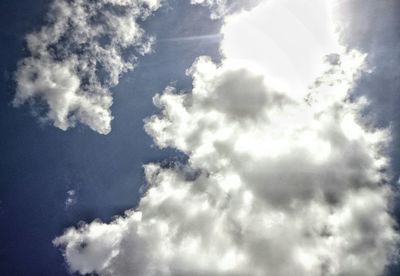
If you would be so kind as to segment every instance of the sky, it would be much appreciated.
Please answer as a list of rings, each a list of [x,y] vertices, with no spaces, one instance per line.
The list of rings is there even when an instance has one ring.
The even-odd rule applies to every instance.
[[[101,0],[95,1],[73,0],[3,0],[0,4],[1,143],[0,186],[0,275],[7,275],[270,275],[398,275],[398,223],[400,216],[397,187],[400,174],[399,144],[400,122],[397,107],[399,100],[399,3],[395,0],[191,0]]]

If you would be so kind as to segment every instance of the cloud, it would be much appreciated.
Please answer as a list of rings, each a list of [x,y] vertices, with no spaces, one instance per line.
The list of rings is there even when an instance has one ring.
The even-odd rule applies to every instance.
[[[77,202],[77,191],[72,189],[67,191],[67,197],[65,201],[65,209],[67,209],[76,204]]]
[[[341,24],[341,39],[350,47],[358,49],[368,54],[366,59],[366,63],[370,69],[369,73],[362,76],[357,82],[353,90],[353,97],[367,96],[370,103],[363,111],[365,120],[368,120],[371,125],[375,125],[381,127],[390,127],[392,135],[389,151],[391,158],[391,181],[396,190],[395,211],[393,212],[396,217],[397,221],[400,221],[400,201],[399,186],[396,182],[399,177],[400,170],[400,115],[398,107],[400,101],[399,86],[400,88],[399,70],[400,56],[399,52],[400,38],[398,34],[400,27],[400,19],[397,12],[400,7],[400,2],[395,0],[384,0],[379,2],[368,0],[365,1],[355,0],[349,1],[340,1],[338,6],[339,10],[338,16],[343,24]],[[398,263],[394,266],[398,268]]]
[[[367,113],[373,122],[380,126],[392,126],[395,137],[393,140],[393,157],[396,169],[399,167],[399,155],[397,151],[399,144],[398,134],[400,129],[399,120],[398,103],[400,99],[398,91],[400,86],[399,79],[399,71],[397,65],[400,61],[399,47],[400,39],[398,35],[398,31],[400,27],[400,21],[396,11],[400,8],[400,3],[395,0],[384,0],[379,2],[379,4],[375,1],[366,1],[353,0],[349,1],[340,1],[338,16],[343,23],[341,26],[341,39],[350,47],[356,48],[368,54],[366,62],[371,69],[370,73],[360,78],[354,90],[354,95],[368,95],[368,98],[371,103]]]
[[[191,3],[195,5],[201,5],[210,8],[211,18],[216,19],[221,18],[227,15],[239,12],[243,10],[248,10],[254,7],[258,4],[264,0],[191,0]]]
[[[161,113],[147,119],[145,128],[159,147],[173,147],[189,156],[187,164],[176,164],[167,167],[159,164],[149,164],[144,167],[148,187],[138,207],[107,223],[96,221],[70,228],[54,240],[54,244],[62,248],[64,256],[71,270],[82,274],[95,272],[101,275],[265,275],[277,276],[298,275],[337,275],[374,276],[382,274],[385,266],[393,256],[398,237],[394,229],[395,223],[388,213],[391,194],[385,173],[388,163],[384,153],[390,135],[385,129],[369,129],[360,123],[359,112],[365,104],[364,100],[350,101],[349,94],[356,81],[364,72],[365,55],[355,50],[347,50],[339,45],[333,54],[327,46],[324,58],[316,50],[314,59],[321,58],[321,62],[301,64],[308,71],[314,65],[317,76],[311,83],[284,86],[267,73],[273,69],[270,64],[255,64],[253,52],[243,50],[241,58],[226,51],[220,64],[216,64],[208,57],[199,57],[188,71],[193,80],[193,89],[189,94],[168,86],[163,93],[153,98]],[[231,24],[243,31],[239,18],[265,16],[256,9],[267,9],[265,5],[237,15],[237,20],[226,19],[224,30],[233,31]],[[222,51],[232,42],[224,36],[221,47]],[[289,84],[296,75],[279,76]],[[254,20],[253,28],[263,28],[262,21]],[[296,6],[297,0],[284,2],[287,7]],[[260,36],[248,36],[251,41],[260,41]],[[289,56],[297,49],[287,46]],[[326,7],[317,5],[320,10],[322,14]],[[290,45],[296,41],[286,40]],[[314,39],[311,35],[303,39]]]
[[[39,116],[42,121],[47,121],[64,130],[74,126],[78,122],[88,125],[92,129],[102,134],[110,133],[112,116],[110,109],[112,102],[111,88],[118,84],[121,74],[133,69],[138,55],[143,55],[149,52],[152,41],[151,37],[146,36],[136,21],[144,19],[160,6],[159,0],[112,0],[90,1],[78,0],[72,1],[56,0],[51,4],[48,16],[48,23],[39,30],[28,34],[26,39],[29,56],[20,61],[16,75],[17,89],[13,104],[18,106],[28,102],[34,106],[34,113]]]

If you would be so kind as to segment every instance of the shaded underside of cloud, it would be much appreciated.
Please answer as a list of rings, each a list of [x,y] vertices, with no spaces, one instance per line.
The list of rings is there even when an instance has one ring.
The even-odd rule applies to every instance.
[[[149,52],[152,42],[152,38],[145,35],[138,22],[144,19],[160,6],[159,0],[110,0],[92,1],[76,0],[72,1],[62,0],[55,0],[51,5],[48,13],[47,24],[40,29],[27,35],[26,40],[29,56],[20,61],[16,75],[17,90],[13,104],[18,106],[27,102],[33,106],[33,112],[44,122],[49,122],[61,129],[66,130],[79,122],[102,134],[110,133],[112,116],[110,109],[112,102],[112,95],[109,89],[118,84],[121,74],[133,69],[138,55],[143,55]]]
[[[160,108],[160,113],[147,119],[144,127],[159,147],[172,147],[188,155],[188,162],[166,168],[157,164],[146,164],[145,171],[148,187],[138,207],[108,224],[98,221],[67,229],[64,234],[54,239],[54,244],[61,247],[70,269],[82,274],[95,272],[101,275],[264,275],[276,276],[299,275],[335,275],[374,276],[382,274],[386,265],[394,256],[398,236],[394,229],[395,223],[388,213],[391,196],[387,174],[388,158],[384,155],[390,136],[386,129],[369,129],[360,122],[360,112],[365,106],[366,100],[351,101],[349,95],[358,79],[370,69],[365,67],[365,55],[358,51],[332,44],[330,40],[315,51],[315,63],[296,63],[295,69],[301,66],[313,73],[318,72],[311,83],[282,86],[267,73],[275,69],[271,64],[253,66],[256,61],[250,47],[256,42],[271,51],[275,49],[257,35],[248,37],[250,41],[240,44],[241,50],[229,48],[231,41],[227,32],[220,48],[225,57],[218,65],[207,57],[199,57],[188,71],[193,80],[193,89],[189,94],[168,86],[162,94],[154,96],[154,104]],[[256,9],[280,11],[295,7],[299,0],[284,0],[273,6],[262,5],[248,11],[242,11],[226,20],[223,32],[243,30],[241,24],[250,24],[246,18],[265,16]],[[281,39],[282,47],[287,46],[287,55],[296,56],[296,41]],[[279,77],[290,83],[304,73],[294,69],[292,74]],[[317,37],[321,30],[317,29],[307,39],[320,42]],[[229,3],[222,1],[193,1],[202,4]],[[298,10],[292,9],[292,16],[304,11],[303,6]],[[254,19],[253,28],[264,28]],[[326,6],[314,5],[324,13]],[[299,26],[293,25],[292,32]],[[286,23],[277,21],[277,25]]]

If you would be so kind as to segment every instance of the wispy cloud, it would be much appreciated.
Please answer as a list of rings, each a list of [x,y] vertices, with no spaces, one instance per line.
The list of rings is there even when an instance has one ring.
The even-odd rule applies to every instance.
[[[67,197],[65,201],[65,209],[67,209],[76,204],[77,202],[77,195],[76,190],[75,190],[72,189],[67,191]]]
[[[264,0],[191,0],[191,3],[195,5],[201,5],[209,8],[211,13],[211,17],[214,19],[218,19],[230,14],[237,13],[238,11],[251,9],[256,6]]]

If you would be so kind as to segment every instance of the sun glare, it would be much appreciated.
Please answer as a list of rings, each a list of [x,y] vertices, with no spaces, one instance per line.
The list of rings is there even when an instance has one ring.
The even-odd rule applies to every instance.
[[[222,54],[229,59],[235,59],[241,62],[251,62],[265,71],[266,75],[274,79],[284,89],[289,90],[293,93],[301,93],[319,74],[323,68],[323,56],[336,51],[339,47],[335,36],[326,1],[314,0],[273,0],[266,2],[258,8],[225,19],[225,24],[222,30],[224,37],[221,47]]]

